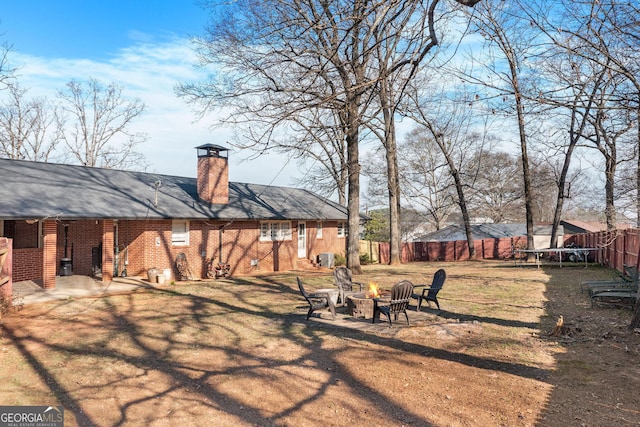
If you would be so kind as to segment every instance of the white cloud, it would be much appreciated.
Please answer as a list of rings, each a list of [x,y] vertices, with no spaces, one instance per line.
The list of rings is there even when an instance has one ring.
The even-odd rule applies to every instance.
[[[29,96],[45,96],[55,100],[57,91],[64,88],[69,80],[85,80],[95,78],[106,84],[113,82],[123,86],[123,95],[128,98],[140,98],[147,106],[145,113],[133,123],[131,131],[148,133],[149,140],[140,147],[150,165],[149,171],[170,175],[195,176],[196,154],[194,147],[208,142],[223,145],[230,139],[230,133],[222,129],[211,130],[210,126],[216,118],[209,116],[199,122],[189,105],[175,95],[175,86],[181,82],[203,80],[207,74],[196,66],[196,57],[187,39],[176,39],[162,44],[140,43],[119,51],[110,59],[103,61],[84,59],[56,59],[52,60],[11,52],[11,61],[20,68],[17,74],[21,87],[29,89]],[[286,186],[291,184],[291,176],[299,174],[294,164],[287,166],[283,172],[279,173],[285,160],[272,154],[249,162],[241,161],[250,154],[230,151],[230,179],[234,181],[260,183]]]

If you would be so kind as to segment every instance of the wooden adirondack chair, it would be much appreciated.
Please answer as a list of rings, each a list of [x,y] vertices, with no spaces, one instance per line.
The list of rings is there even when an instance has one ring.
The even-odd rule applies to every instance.
[[[334,284],[338,287],[339,293],[339,297],[338,295],[340,305],[345,305],[347,296],[363,292],[363,283],[354,281],[352,279],[352,275],[351,270],[344,266],[339,266],[334,269]]]
[[[329,309],[332,315],[332,319],[335,320],[336,317],[335,306],[329,294],[327,293],[307,293],[300,278],[297,276],[297,281],[299,289],[302,295],[305,299],[309,305],[309,309],[306,318],[308,320],[313,312],[319,310],[327,308]]]
[[[413,291],[413,285],[410,281],[404,280],[392,286],[390,300],[385,298],[374,298],[374,307],[372,323],[375,323],[376,315],[378,313],[383,314],[387,317],[390,327],[392,326],[391,315],[394,314],[394,320],[397,320],[398,314],[403,312],[409,325],[409,320],[407,310]]]

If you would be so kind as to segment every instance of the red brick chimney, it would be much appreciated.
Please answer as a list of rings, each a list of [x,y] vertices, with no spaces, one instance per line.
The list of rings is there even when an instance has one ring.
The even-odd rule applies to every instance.
[[[228,204],[229,185],[228,170],[228,158],[226,155],[229,149],[213,144],[206,144],[196,147],[198,151],[197,178],[197,192],[199,197],[202,201],[214,204]]]

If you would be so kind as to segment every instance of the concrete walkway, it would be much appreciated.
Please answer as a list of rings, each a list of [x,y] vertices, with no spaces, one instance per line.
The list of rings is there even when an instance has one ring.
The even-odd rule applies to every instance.
[[[155,288],[146,280],[144,280],[140,277],[129,277],[125,278],[117,277],[110,282],[103,282],[87,276],[75,275],[69,276],[56,276],[56,287],[53,289],[43,289],[40,285],[33,281],[29,281],[15,282],[12,284],[14,303],[21,304],[32,304],[79,297],[98,296],[111,293],[129,292],[141,289]]]

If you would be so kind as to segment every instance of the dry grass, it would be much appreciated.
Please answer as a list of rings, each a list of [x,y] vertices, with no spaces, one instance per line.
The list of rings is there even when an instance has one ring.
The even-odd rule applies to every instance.
[[[611,277],[611,271],[600,268],[517,268],[508,261],[367,266],[357,280],[387,287],[405,278],[417,284],[429,281],[437,268],[445,268],[449,276],[439,297],[443,311],[410,312],[411,327],[400,320],[392,327],[342,315],[333,323],[327,313],[305,322],[306,306],[296,287],[294,273],[195,283],[181,283],[143,292],[73,300],[29,306],[3,319],[0,341],[1,401],[4,405],[65,405],[67,425],[243,425],[252,426],[379,425],[449,426],[636,425],[639,415],[635,399],[608,395],[619,387],[615,381],[625,378],[626,396],[638,395],[639,336],[624,328],[631,316],[630,310],[592,309],[577,285],[582,278]],[[331,272],[299,273],[308,288],[333,287]],[[554,340],[546,336],[562,313],[571,333]]]

